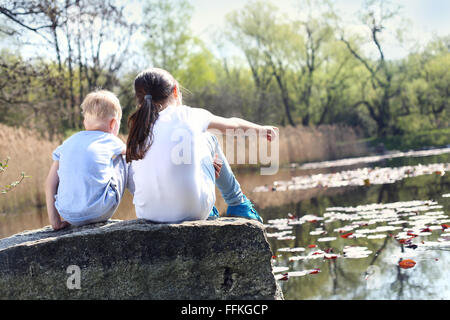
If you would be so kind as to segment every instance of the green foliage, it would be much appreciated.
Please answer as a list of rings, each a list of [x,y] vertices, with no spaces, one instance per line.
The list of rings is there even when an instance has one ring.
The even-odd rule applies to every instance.
[[[162,68],[170,72],[176,77],[178,76],[178,71],[188,57],[191,47],[193,38],[189,29],[189,24],[192,14],[193,8],[187,0],[147,0],[144,6],[144,18],[143,28],[149,39],[145,43],[146,54],[151,61],[154,67]]]
[[[197,39],[199,50],[188,55],[185,64],[181,67],[177,73],[178,75],[178,81],[183,84],[183,86],[192,92],[201,92],[206,87],[215,85],[217,82],[217,74],[216,72],[218,63],[212,53]]]
[[[227,16],[225,28],[217,33],[216,49],[208,45],[193,35],[189,27],[194,9],[188,0],[146,0],[143,5],[141,25],[146,41],[141,53],[151,66],[164,68],[173,74],[184,88],[183,99],[186,104],[207,108],[214,113],[224,116],[238,116],[257,123],[315,126],[330,124],[343,124],[362,128],[367,136],[386,136],[403,135],[406,140],[418,133],[449,128],[450,37],[436,38],[421,50],[417,50],[401,60],[391,61],[384,57],[383,34],[390,32],[401,33],[404,29],[392,30],[386,20],[401,19],[401,13],[393,3],[381,6],[380,0],[366,1],[360,14],[361,21],[368,32],[366,36],[345,33],[332,1],[298,0],[299,14],[291,18],[283,14],[274,1],[253,1]],[[73,48],[61,50],[62,59],[24,59],[20,55],[4,50],[0,53],[0,121],[10,125],[35,127],[52,137],[58,134],[66,136],[82,128],[79,104],[89,91],[99,88],[111,89],[118,94],[123,108],[121,132],[127,133],[127,118],[136,108],[133,86],[138,69],[125,72],[119,68],[125,56],[113,56],[101,64],[93,54],[91,61],[86,62],[88,51],[75,54],[78,48],[86,50],[92,39],[79,34],[80,30],[60,29],[67,39],[60,42],[63,47],[69,39]],[[221,54],[231,45],[241,50],[242,58]],[[422,143],[441,144],[441,136],[429,135],[433,138],[416,138]],[[370,56],[362,47],[369,41],[375,50]],[[90,30],[89,19],[79,26]],[[107,13],[98,13],[99,19],[108,20]],[[99,45],[111,35],[102,34],[105,38],[98,38]],[[78,43],[77,38],[86,41],[86,48]]]
[[[134,82],[135,78],[139,71],[134,71],[136,72],[131,72],[124,75],[121,79],[117,90],[117,94],[121,104],[122,108],[122,116],[121,123],[120,132],[125,134],[129,132],[128,131],[127,123],[129,116],[133,113],[136,108],[136,104],[134,90]]]
[[[437,129],[425,131],[413,131],[405,133],[401,135],[393,136],[387,136],[382,138],[378,138],[372,139],[368,142],[375,146],[382,142],[388,150],[396,150],[405,151],[422,149],[424,146],[429,147],[444,147],[449,145],[450,128],[444,128],[442,129]]]

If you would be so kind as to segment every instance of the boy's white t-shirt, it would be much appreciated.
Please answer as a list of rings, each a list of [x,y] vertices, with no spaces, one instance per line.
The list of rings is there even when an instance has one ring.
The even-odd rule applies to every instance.
[[[134,184],[134,202],[137,217],[161,223],[176,223],[181,221],[206,219],[211,211],[215,202],[215,183],[214,168],[212,162],[213,156],[206,140],[206,131],[213,115],[205,109],[171,105],[160,112],[159,117],[153,128],[153,143],[143,159],[138,161],[132,161],[130,168],[130,176]]]

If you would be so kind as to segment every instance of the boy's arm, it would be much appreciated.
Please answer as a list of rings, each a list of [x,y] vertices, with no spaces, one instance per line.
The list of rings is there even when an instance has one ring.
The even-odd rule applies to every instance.
[[[263,126],[238,118],[225,118],[218,116],[213,115],[209,124],[208,129],[214,129],[219,130],[224,133],[226,133],[226,129],[230,129],[234,130],[239,129],[246,130],[253,129],[262,132],[267,135],[267,138],[270,142],[278,136],[278,128],[271,126]]]
[[[59,166],[59,161],[54,161],[50,169],[48,176],[46,180],[45,187],[46,200],[47,210],[49,220],[54,230],[59,230],[69,226],[71,225],[66,221],[61,221],[61,218],[55,206],[55,195],[56,195],[59,183],[59,178],[57,173]]]

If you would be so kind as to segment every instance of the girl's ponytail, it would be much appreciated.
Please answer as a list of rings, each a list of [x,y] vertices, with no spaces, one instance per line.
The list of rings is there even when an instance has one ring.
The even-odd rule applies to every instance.
[[[141,105],[136,112],[131,115],[128,120],[129,133],[127,141],[126,160],[128,162],[135,160],[139,160],[143,159],[146,153],[152,144],[153,142],[153,127],[159,115],[158,109],[153,103],[151,95],[146,95]]]
[[[135,92],[138,105],[138,109],[129,117],[128,122],[129,133],[127,141],[126,157],[127,163],[136,160],[142,160],[153,143],[153,127],[159,116],[159,106],[165,103],[172,94],[177,82],[167,71],[161,69],[153,68],[144,71],[137,76],[135,80]]]

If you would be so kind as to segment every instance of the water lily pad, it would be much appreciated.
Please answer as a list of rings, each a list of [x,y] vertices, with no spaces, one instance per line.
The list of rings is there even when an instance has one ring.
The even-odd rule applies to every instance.
[[[333,241],[337,239],[336,237],[325,237],[317,239],[318,242],[329,242]]]
[[[287,267],[273,267],[273,273],[278,273],[283,272],[289,270],[289,268]]]
[[[367,236],[367,239],[383,239],[387,237],[387,235],[385,234],[378,234],[374,235],[371,235]]]
[[[295,248],[283,248],[277,249],[277,251],[282,252],[301,252],[305,251],[305,248],[299,247]]]

